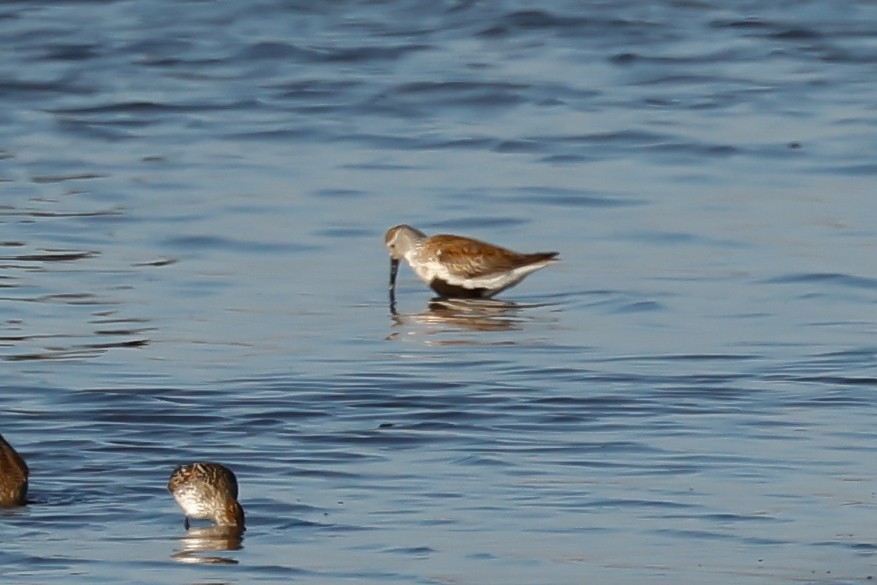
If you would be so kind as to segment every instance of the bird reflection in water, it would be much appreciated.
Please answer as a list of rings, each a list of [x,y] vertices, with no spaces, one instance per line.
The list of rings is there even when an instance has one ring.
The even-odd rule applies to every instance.
[[[178,539],[182,548],[173,554],[172,558],[180,562],[199,564],[238,564],[237,559],[216,555],[203,555],[203,553],[240,550],[242,547],[243,531],[236,527],[230,526],[213,525],[208,527],[191,529]]]
[[[401,313],[391,309],[391,317],[394,328],[409,327],[414,329],[409,334],[435,334],[464,331],[481,332],[497,332],[522,329],[524,324],[528,319],[522,316],[522,310],[544,305],[526,305],[489,299],[451,299],[438,297],[431,300],[426,310],[418,313]],[[463,345],[477,342],[470,340],[461,340],[453,341],[447,340],[436,343],[443,345]],[[399,331],[393,331],[387,339],[398,339],[403,333]],[[484,343],[486,340],[480,340],[476,343]]]

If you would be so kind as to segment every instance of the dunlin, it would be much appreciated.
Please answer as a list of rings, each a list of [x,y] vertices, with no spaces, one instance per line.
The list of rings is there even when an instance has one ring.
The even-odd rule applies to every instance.
[[[199,462],[177,467],[171,475],[167,487],[185,513],[184,527],[189,530],[189,518],[213,520],[217,525],[237,529],[242,532],[244,528],[244,514],[243,509],[237,500],[238,488],[236,477],[230,469],[218,463]]]
[[[0,434],[0,507],[8,507],[21,505],[25,504],[28,485],[29,470],[24,460],[6,440]]]
[[[556,261],[558,252],[519,253],[481,241],[461,236],[443,234],[430,236],[408,225],[398,225],[389,229],[385,237],[385,243],[389,251],[391,262],[389,287],[392,305],[399,261],[405,259],[418,277],[441,296],[451,298],[489,298],[517,284],[529,274]]]

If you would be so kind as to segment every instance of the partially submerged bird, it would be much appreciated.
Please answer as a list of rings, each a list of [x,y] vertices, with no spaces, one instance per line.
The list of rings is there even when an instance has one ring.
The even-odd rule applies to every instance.
[[[389,289],[392,304],[399,262],[404,258],[418,277],[441,296],[451,298],[489,298],[517,284],[529,274],[557,261],[558,252],[519,253],[478,240],[460,236],[444,234],[429,236],[410,226],[402,224],[390,228],[384,236],[391,260]]]
[[[245,528],[243,509],[237,500],[238,494],[238,485],[234,472],[219,463],[198,462],[177,467],[171,475],[167,487],[185,513],[184,527],[189,530],[189,518],[211,520],[220,526],[232,528],[243,532]]]
[[[0,434],[0,507],[9,507],[22,505],[26,503],[26,497],[28,486],[29,469],[24,460],[6,440]]]

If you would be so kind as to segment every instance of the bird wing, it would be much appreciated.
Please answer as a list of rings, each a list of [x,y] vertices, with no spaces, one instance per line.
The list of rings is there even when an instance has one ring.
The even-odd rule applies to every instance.
[[[505,273],[528,264],[551,259],[558,254],[550,253],[520,254],[507,249],[474,239],[457,236],[437,235],[432,237],[430,243],[435,249],[436,260],[442,263],[453,276],[464,279],[485,277],[495,274]]]

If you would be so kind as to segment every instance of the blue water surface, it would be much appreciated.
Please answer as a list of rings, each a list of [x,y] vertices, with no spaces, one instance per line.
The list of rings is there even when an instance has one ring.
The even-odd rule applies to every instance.
[[[0,511],[0,575],[4,583],[253,583],[690,584],[865,583],[877,573],[877,340],[877,163],[877,5],[866,0],[585,2],[445,1],[248,2],[74,0],[0,3],[0,431],[31,465],[29,506]],[[389,311],[384,231],[397,223],[480,238],[522,251],[560,251],[562,262],[533,275],[494,304],[434,303],[431,292],[403,266],[395,315]],[[188,536],[165,481],[179,462],[221,460],[237,473],[249,528],[240,544]]]

